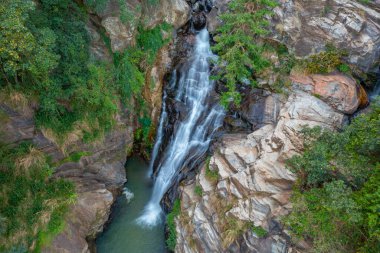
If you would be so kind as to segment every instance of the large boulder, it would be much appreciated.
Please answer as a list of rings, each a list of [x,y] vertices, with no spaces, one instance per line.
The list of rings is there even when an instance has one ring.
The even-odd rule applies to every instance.
[[[272,124],[276,122],[280,111],[280,104],[281,99],[283,99],[281,95],[268,92],[261,89],[254,89],[244,96],[241,107],[240,113],[243,119],[247,120],[252,126],[254,130],[264,125],[268,124]]]
[[[122,4],[117,0],[110,0],[103,9],[97,10],[96,14],[99,19],[96,23],[104,28],[107,34],[110,39],[110,45],[113,52],[121,52],[127,47],[135,44],[135,35],[137,31],[137,26],[142,15],[141,12],[141,6],[140,1],[136,0],[129,0]]]
[[[309,91],[314,95],[319,97],[331,106],[337,110],[343,113],[348,114],[353,114],[357,110],[359,106],[367,103],[366,93],[356,82],[353,78],[342,74],[331,74],[329,75],[292,75],[291,77],[292,81],[299,84],[301,89]]]
[[[64,231],[61,233],[53,240],[52,245],[44,249],[43,252],[68,253],[78,252],[83,253],[89,253],[90,251],[89,246],[86,240],[87,236],[93,236],[102,229],[103,225],[108,219],[110,208],[114,200],[112,193],[104,188],[106,187],[98,183],[94,180],[84,180],[81,182],[76,182],[78,198],[75,204],[71,208],[69,215],[68,215]],[[85,184],[92,184],[91,190]]]

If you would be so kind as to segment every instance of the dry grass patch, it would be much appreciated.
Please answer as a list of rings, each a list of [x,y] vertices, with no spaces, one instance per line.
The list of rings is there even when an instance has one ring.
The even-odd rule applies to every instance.
[[[26,154],[18,158],[15,162],[16,168],[23,171],[23,172],[27,173],[29,169],[33,166],[38,166],[38,167],[42,166],[45,162],[45,157],[43,153],[43,152],[34,147],[30,146],[29,148],[29,152]]]

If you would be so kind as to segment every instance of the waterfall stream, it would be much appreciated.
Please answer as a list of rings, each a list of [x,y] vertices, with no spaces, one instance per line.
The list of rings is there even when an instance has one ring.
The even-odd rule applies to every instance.
[[[171,89],[175,88],[175,101],[185,105],[187,115],[181,119],[177,120],[175,130],[169,138],[169,142],[163,147],[162,141],[165,136],[164,125],[168,117],[166,110],[166,93],[164,90],[163,106],[157,136],[157,140],[154,147],[152,155],[152,160],[150,164],[150,173],[153,174],[153,170],[154,164],[157,164],[157,174],[154,183],[153,193],[141,216],[137,219],[137,223],[145,227],[152,227],[160,223],[163,213],[160,204],[161,200],[172,184],[174,179],[181,169],[202,157],[209,147],[210,142],[215,132],[222,124],[224,114],[224,110],[217,102],[213,102],[211,95],[214,88],[214,83],[210,78],[210,68],[209,61],[217,57],[211,52],[209,40],[209,34],[207,30],[203,29],[197,33],[195,46],[192,55],[185,66],[178,71],[179,79],[175,75],[168,87]],[[160,148],[162,151],[160,157],[157,156]]]
[[[159,123],[159,128],[158,126],[156,137],[156,141],[153,148],[149,165],[149,172],[148,176],[151,177],[153,176],[153,172],[154,162],[155,161],[158,154],[159,149],[162,143],[164,130],[164,124],[166,120],[167,116],[166,107],[166,103],[165,101],[167,96],[165,90],[163,91],[162,106],[162,111]]]

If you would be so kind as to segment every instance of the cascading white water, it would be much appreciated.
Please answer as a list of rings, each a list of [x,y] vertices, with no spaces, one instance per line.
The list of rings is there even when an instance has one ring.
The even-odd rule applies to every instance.
[[[177,122],[177,127],[174,133],[162,154],[157,170],[158,172],[154,185],[153,193],[151,199],[144,209],[143,213],[137,220],[138,224],[149,227],[154,226],[160,222],[163,213],[160,204],[162,198],[171,185],[177,174],[184,166],[199,159],[207,150],[214,132],[221,126],[224,115],[224,109],[217,103],[210,103],[210,97],[214,87],[214,82],[210,80],[209,65],[209,60],[217,57],[211,53],[209,38],[209,34],[207,30],[203,29],[197,33],[195,47],[188,67],[181,70],[181,77],[178,83],[175,100],[182,102],[186,107],[188,112],[186,117],[181,122]],[[161,116],[157,141],[153,151],[151,164],[152,168],[162,141],[164,119],[167,115],[164,107]],[[165,100],[163,106],[165,106]]]
[[[148,175],[150,178],[153,174],[153,170],[154,162],[156,159],[159,149],[160,146],[162,142],[163,136],[164,131],[163,130],[164,124],[166,120],[167,115],[166,108],[166,101],[165,103],[166,97],[166,93],[164,90],[164,93],[162,101],[162,112],[160,118],[159,126],[157,130],[156,137],[156,141],[153,148],[151,158],[149,165]]]

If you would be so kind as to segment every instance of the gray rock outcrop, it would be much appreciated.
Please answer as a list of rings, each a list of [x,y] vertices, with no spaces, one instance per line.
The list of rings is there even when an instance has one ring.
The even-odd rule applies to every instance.
[[[218,145],[208,165],[203,166],[195,181],[181,187],[181,214],[177,220],[177,230],[178,236],[176,252],[258,252],[262,253],[277,252],[289,252],[288,235],[283,231],[279,221],[280,217],[287,214],[291,208],[289,200],[292,185],[296,177],[286,168],[285,161],[293,155],[302,151],[303,143],[300,132],[305,125],[312,126],[320,126],[330,129],[337,129],[341,127],[346,117],[343,113],[335,109],[335,102],[323,101],[308,92],[294,89],[288,97],[283,96],[279,99],[278,118],[274,121],[269,121],[251,134],[231,134],[225,135]],[[253,226],[263,228],[269,233],[262,239],[249,228]],[[201,187],[203,196],[196,196],[194,187]],[[217,174],[217,180],[209,177],[210,173]],[[301,250],[301,244],[292,250]]]
[[[98,24],[104,28],[110,40],[110,45],[113,52],[120,52],[129,46],[134,45],[138,26],[140,24],[147,28],[151,28],[158,24],[165,22],[178,28],[185,24],[190,19],[190,8],[185,0],[159,0],[154,4],[149,1],[137,1],[139,0],[125,1],[124,5],[120,6],[120,1],[116,0],[110,0],[104,9],[96,12],[96,15],[99,17]]]
[[[319,52],[325,50],[327,43],[331,43],[340,49],[346,49],[349,53],[348,58],[349,62],[355,65],[365,72],[372,71],[376,71],[375,67],[379,65],[380,49],[380,4],[378,1],[370,3],[367,6],[359,1],[351,0],[311,0],[307,1],[297,0],[280,0],[278,5],[274,10],[274,15],[271,21],[272,32],[270,37],[286,45],[292,53],[299,57],[305,57]],[[223,23],[220,20],[219,16],[228,10],[227,4],[231,1],[225,0],[214,1],[214,7],[208,16],[208,27],[211,33],[215,33],[217,27]]]

